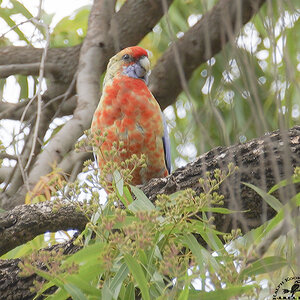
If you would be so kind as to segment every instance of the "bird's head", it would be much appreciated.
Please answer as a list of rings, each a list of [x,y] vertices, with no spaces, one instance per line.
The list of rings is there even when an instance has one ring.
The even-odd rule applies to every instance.
[[[119,74],[122,74],[132,78],[141,79],[147,83],[150,67],[150,62],[148,58],[148,54],[146,50],[138,46],[130,47],[124,49],[111,58],[108,65],[106,75],[104,81],[104,86],[107,81]]]

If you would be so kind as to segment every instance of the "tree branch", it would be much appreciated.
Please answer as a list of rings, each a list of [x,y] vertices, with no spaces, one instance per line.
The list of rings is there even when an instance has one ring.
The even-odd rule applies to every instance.
[[[6,78],[12,75],[13,75],[17,74],[29,76],[27,75],[33,75],[37,76],[39,73],[40,67],[40,63],[31,63],[29,64],[12,64],[8,65],[0,66],[0,78]],[[59,73],[60,67],[50,63],[46,63],[45,66],[45,76],[47,77],[51,74]]]
[[[88,220],[87,215],[80,210],[75,206],[68,203],[65,205],[58,205],[51,202],[44,202],[36,204],[16,206],[13,210],[0,214],[0,256],[19,245],[27,242],[31,240],[35,237],[48,231],[53,232],[57,231],[57,227],[60,230],[76,229],[82,232]]]
[[[50,48],[48,51],[46,62],[46,76],[49,77],[55,78],[56,81],[60,81],[66,83],[70,83],[75,74],[78,61],[79,53],[81,45],[71,47],[63,48]],[[22,65],[28,66],[33,73],[32,75],[37,75],[39,71],[39,68],[43,50],[26,46],[24,47],[9,46],[5,47],[0,47],[0,64],[1,68],[15,68],[14,73],[10,74],[22,74],[22,69],[23,71]],[[51,67],[47,69],[47,66]]]
[[[260,225],[267,219],[274,215],[274,210],[266,206],[266,204],[256,192],[243,184],[245,182],[252,184],[266,191],[282,180],[290,177],[295,167],[300,166],[300,126],[296,126],[288,131],[274,131],[260,138],[254,139],[246,143],[234,145],[229,147],[218,147],[200,156],[193,162],[182,168],[175,170],[171,175],[166,178],[152,180],[142,188],[146,195],[153,201],[158,194],[170,194],[190,187],[198,193],[202,192],[201,188],[198,182],[200,178],[205,178],[206,171],[212,174],[216,168],[226,172],[229,162],[240,168],[224,182],[220,187],[220,191],[224,196],[225,206],[233,210],[242,212],[233,214],[229,219],[224,215],[220,216],[216,216],[215,223],[217,228],[226,232],[240,225],[244,232]],[[279,189],[275,194],[283,204],[287,202],[295,193],[300,191],[300,185],[295,186],[291,184],[285,188]]]
[[[191,188],[198,193],[202,192],[199,182],[199,178],[205,178],[206,171],[211,173],[218,168],[226,172],[229,163],[233,163],[240,168],[222,184],[220,190],[224,196],[224,206],[239,212],[229,215],[215,215],[215,224],[217,228],[225,232],[229,232],[233,229],[242,226],[244,232],[260,225],[267,219],[274,215],[274,211],[270,208],[264,213],[263,200],[254,191],[243,184],[243,182],[251,183],[263,189],[265,184],[261,179],[263,175],[260,163],[264,163],[264,171],[267,175],[267,190],[283,179],[287,178],[292,174],[285,174],[284,163],[286,153],[282,135],[286,134],[288,146],[291,153],[291,159],[292,169],[300,165],[300,126],[297,126],[287,132],[276,131],[262,137],[243,144],[239,144],[226,148],[218,147],[202,155],[195,161],[177,170],[166,178],[154,179],[141,188],[153,203],[158,194],[170,194],[180,190]],[[85,214],[77,210],[73,205],[65,206],[57,210],[53,210],[54,205],[51,201],[32,205],[23,205],[16,207],[12,210],[0,215],[0,249],[2,254],[46,231],[56,231],[74,228],[82,231],[87,221]],[[280,199],[283,204],[291,198],[292,184],[285,189],[285,194]],[[276,153],[276,162],[279,169],[279,179],[274,171],[271,158]],[[295,187],[294,192],[300,192],[300,185]]]
[[[56,117],[60,117],[68,115],[72,115],[77,105],[77,96],[74,95],[62,102],[64,95],[60,95],[52,99],[48,100],[48,94],[43,99],[43,105],[42,110],[51,105],[52,109],[55,110]],[[26,100],[17,103],[13,103],[0,101],[0,119],[20,120],[23,113],[25,107],[29,101],[27,98]],[[25,121],[32,120],[33,116],[35,116],[36,112],[36,108],[33,103],[27,110],[27,112],[23,120]],[[53,102],[59,102],[57,104]],[[57,109],[59,111],[57,114]]]

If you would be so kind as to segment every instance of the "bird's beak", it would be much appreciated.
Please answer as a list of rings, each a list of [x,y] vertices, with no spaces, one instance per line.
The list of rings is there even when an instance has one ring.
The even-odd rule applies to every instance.
[[[150,63],[149,59],[145,56],[143,57],[139,60],[139,63],[144,70],[145,70],[145,74],[147,74],[149,72],[150,68]]]

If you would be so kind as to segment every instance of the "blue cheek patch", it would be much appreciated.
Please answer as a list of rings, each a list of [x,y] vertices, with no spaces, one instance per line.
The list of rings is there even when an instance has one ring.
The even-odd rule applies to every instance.
[[[142,79],[147,85],[148,81],[148,75],[145,71],[145,69],[140,66],[140,65],[136,63],[137,64],[133,64],[126,67],[123,67],[123,74],[128,76],[129,77],[138,79]]]

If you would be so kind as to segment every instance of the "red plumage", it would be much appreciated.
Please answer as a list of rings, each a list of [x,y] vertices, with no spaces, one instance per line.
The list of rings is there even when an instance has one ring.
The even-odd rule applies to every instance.
[[[146,159],[147,167],[136,169],[133,174],[132,184],[143,184],[152,178],[159,177],[164,177],[168,175],[168,170],[165,155],[165,147],[163,139],[165,133],[164,129],[163,118],[159,105],[149,90],[146,84],[147,73],[149,70],[149,63],[147,51],[140,47],[131,47],[123,50],[113,57],[109,63],[104,81],[104,85],[101,98],[98,106],[95,112],[91,128],[92,132],[96,132],[100,130],[102,135],[107,132],[106,138],[100,149],[96,149],[97,159],[100,171],[108,160],[103,154],[106,150],[110,150],[115,141],[118,145],[121,140],[127,153],[119,153],[113,160],[120,163],[135,154],[139,157],[142,153],[146,155]]]

